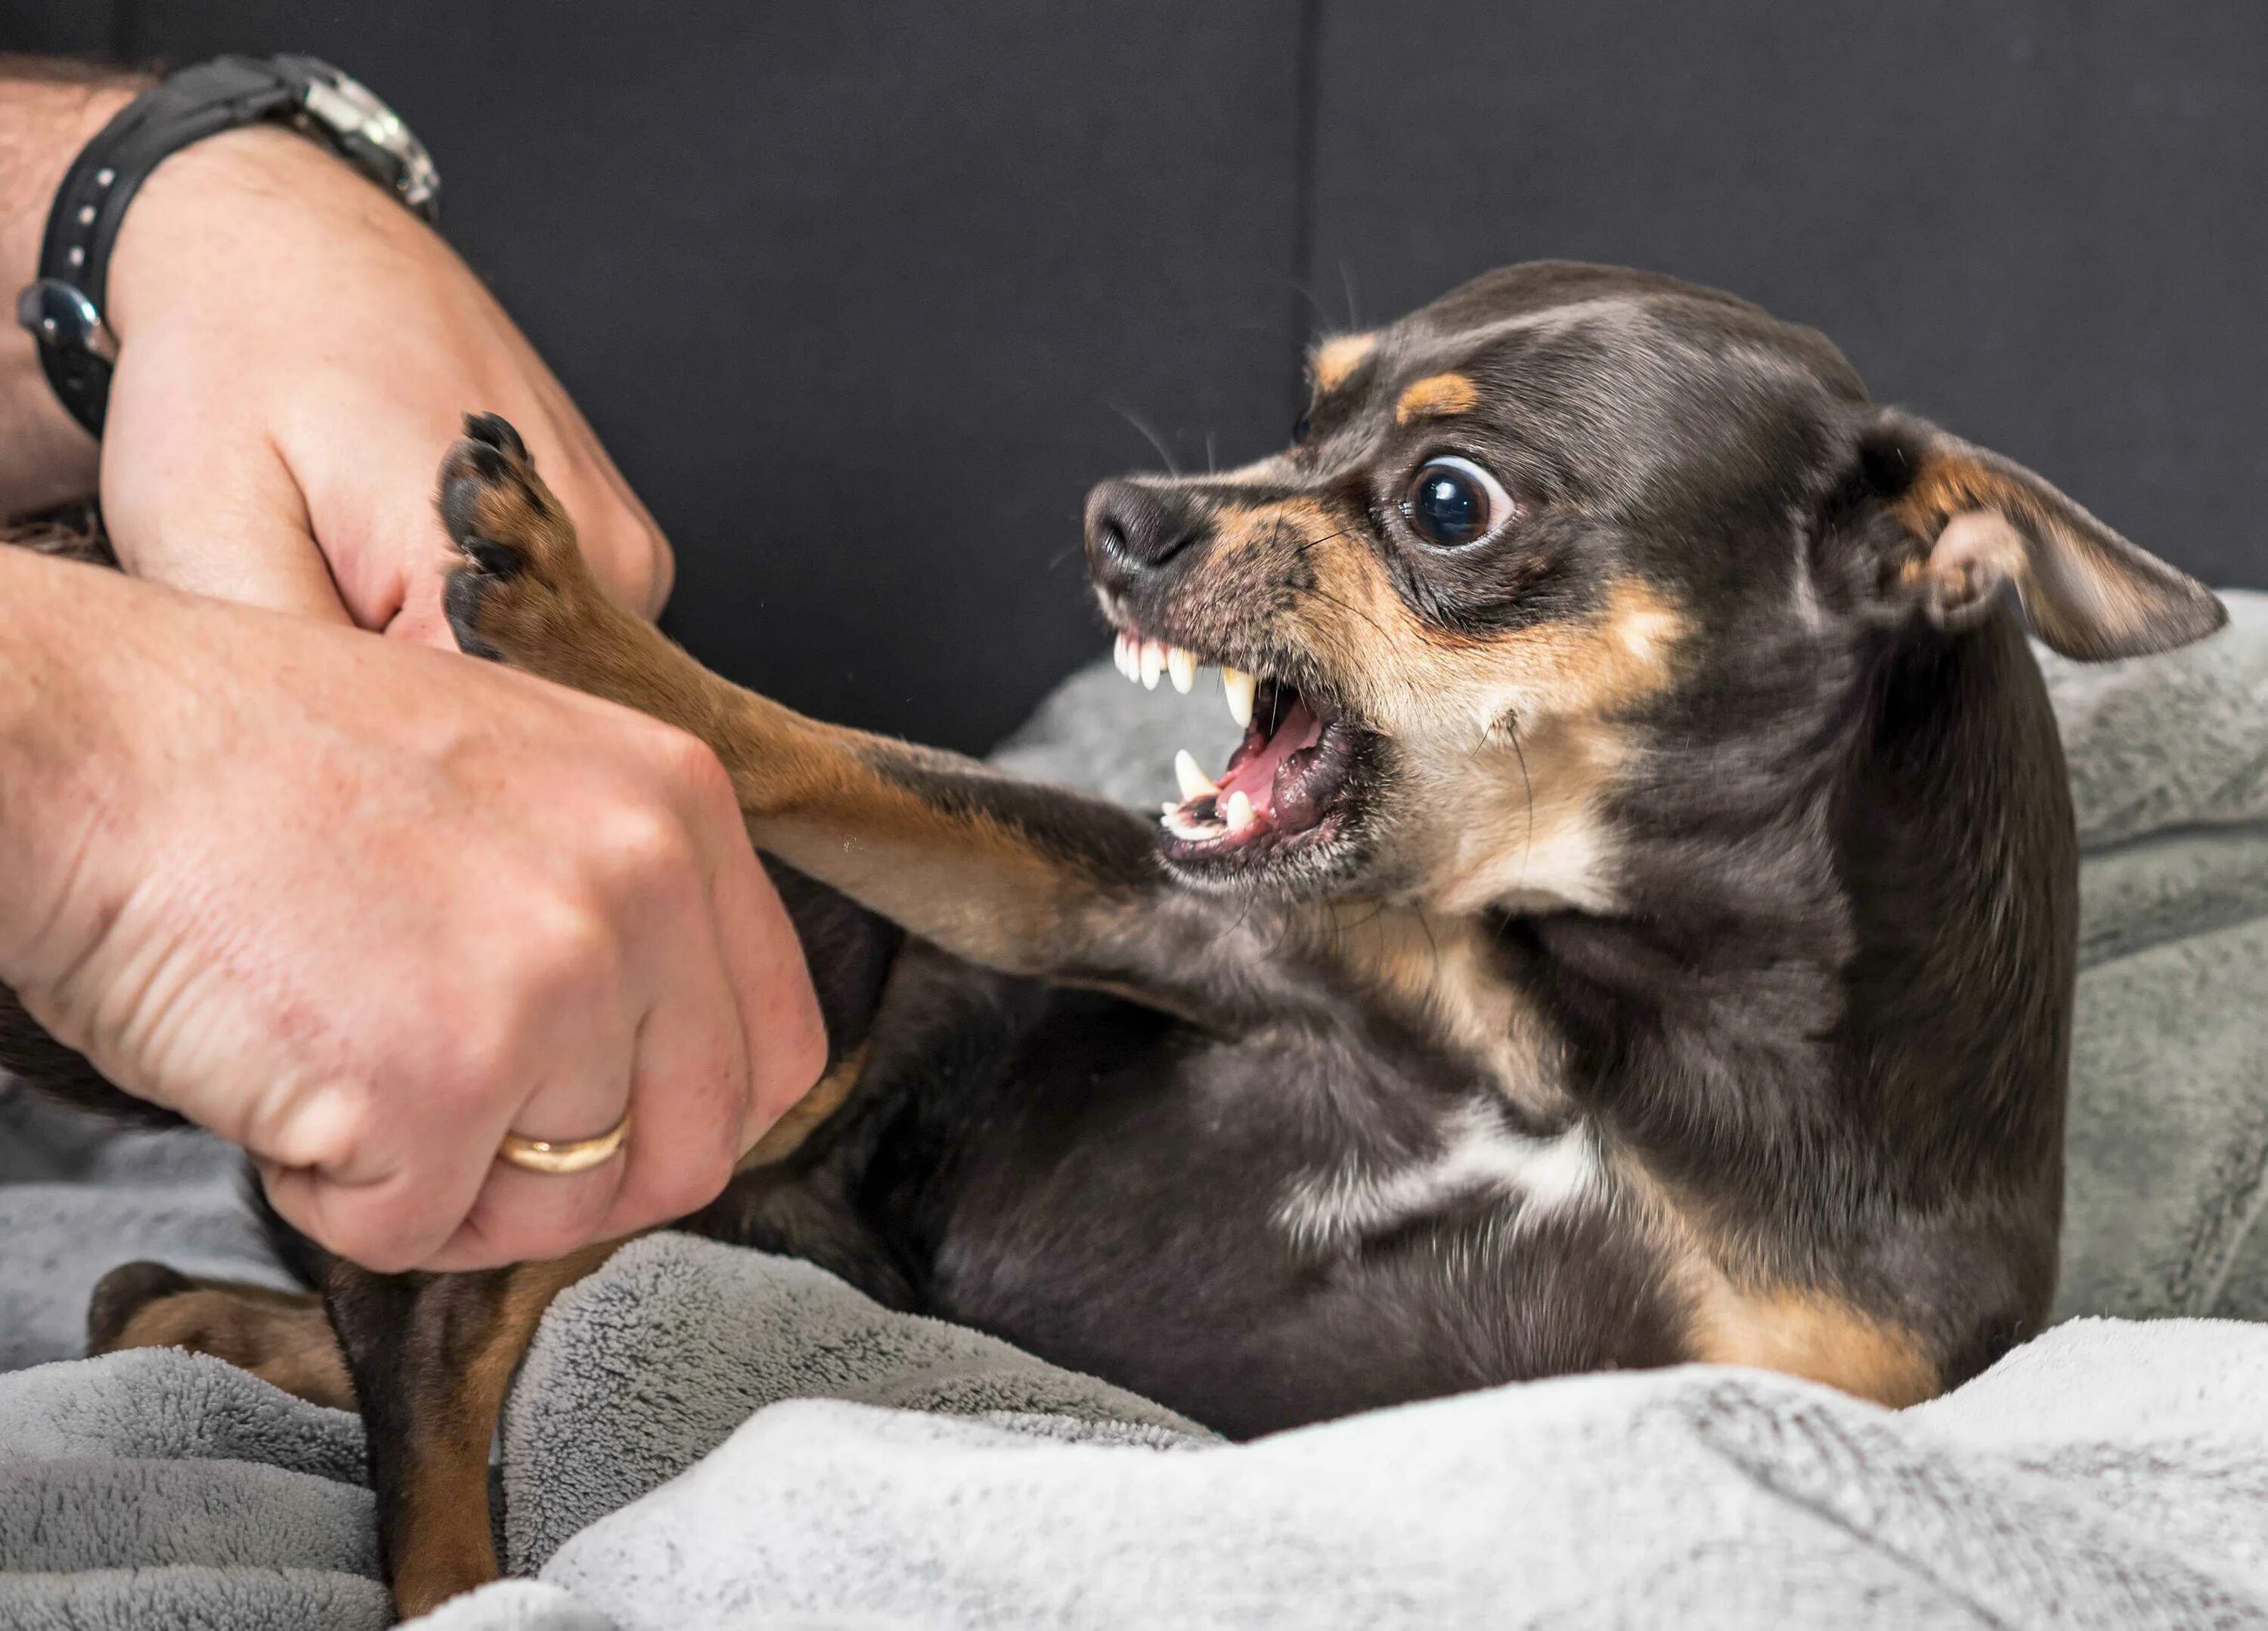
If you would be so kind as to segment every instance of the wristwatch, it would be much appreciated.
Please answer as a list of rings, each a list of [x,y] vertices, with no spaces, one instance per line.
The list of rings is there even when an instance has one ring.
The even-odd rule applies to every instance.
[[[57,192],[46,227],[37,278],[18,297],[18,321],[34,336],[48,378],[64,406],[93,436],[101,437],[116,346],[102,316],[108,261],[121,221],[135,191],[164,158],[207,136],[258,122],[280,122],[318,140],[384,187],[430,224],[438,217],[439,179],[427,151],[390,108],[355,79],[311,55],[283,55],[265,59],[226,55],[175,72],[123,107],[77,156]]]

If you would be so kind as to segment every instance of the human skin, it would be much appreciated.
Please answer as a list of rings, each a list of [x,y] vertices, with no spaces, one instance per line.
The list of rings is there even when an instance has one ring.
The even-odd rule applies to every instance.
[[[435,468],[468,408],[502,412],[520,429],[572,513],[610,592],[651,615],[670,584],[667,547],[565,394],[486,290],[437,235],[340,161],[289,131],[259,128],[208,139],[160,165],[130,206],[113,257],[107,306],[121,349],[100,450],[61,409],[19,332],[0,342],[0,511],[19,511],[95,489],[128,579],[27,555],[0,557],[0,840],[18,861],[0,886],[0,973],[39,1019],[122,1086],[245,1145],[288,1220],[369,1267],[457,1269],[554,1254],[681,1215],[714,1195],[738,1156],[811,1084],[824,1053],[818,1013],[791,927],[751,850],[723,772],[705,746],[635,714],[453,654],[438,603],[446,544],[431,506]],[[29,281],[48,202],[70,158],[135,88],[21,65],[0,84],[0,276]],[[634,1109],[628,1153],[581,1176],[538,1176],[493,1158],[504,1133],[571,1140],[601,1132]]]

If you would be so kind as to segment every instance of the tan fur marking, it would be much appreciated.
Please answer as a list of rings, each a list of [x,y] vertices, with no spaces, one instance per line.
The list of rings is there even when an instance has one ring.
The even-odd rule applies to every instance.
[[[1489,636],[1460,636],[1421,619],[1408,606],[1353,519],[1304,497],[1218,511],[1213,542],[1182,596],[1191,618],[1231,639],[1246,628],[1263,643],[1309,652],[1359,716],[1378,724],[1397,740],[1406,805],[1395,827],[1402,885],[1414,902],[1452,914],[1495,903],[1608,908],[1612,902],[1594,804],[1628,757],[1624,714],[1670,684],[1691,620],[1660,588],[1633,576],[1611,583],[1594,613]],[[1286,581],[1311,577],[1313,588],[1286,592]]]
[[[549,1304],[562,1289],[593,1272],[626,1241],[596,1244],[559,1260],[515,1266],[475,1346],[463,1355],[451,1354],[442,1396],[418,1399],[409,1416],[405,1500],[399,1529],[392,1537],[395,1603],[403,1620],[429,1612],[446,1599],[497,1577],[489,1501],[488,1451],[510,1383]]]
[[[1454,416],[1469,411],[1478,401],[1478,390],[1469,378],[1453,372],[1423,378],[1406,387],[1396,402],[1395,422],[1404,425],[1418,418]]]
[[[1342,900],[1328,903],[1321,927],[1327,954],[1349,974],[1422,1031],[1471,1061],[1476,1071],[1492,1079],[1506,1098],[1540,1115],[1565,1115],[1574,1107],[1561,1086],[1557,1047],[1528,996],[1507,979],[1481,920],[1469,915],[1443,915],[1381,903]]]
[[[1792,1283],[1756,1267],[1754,1252],[1710,1213],[1708,1206],[1662,1179],[1632,1152],[1624,1148],[1609,1157],[1617,1194],[1631,1221],[1653,1240],[1662,1260],[1685,1291],[1689,1318],[1686,1348],[1696,1362],[1749,1366],[1798,1376],[1894,1407],[1918,1402],[1943,1391],[1943,1379],[1919,1334],[1819,1288]]]
[[[1314,352],[1311,371],[1316,391],[1326,394],[1338,390],[1375,350],[1379,337],[1373,333],[1337,335],[1323,342]]]
[[[1949,518],[1966,509],[1992,511],[2029,523],[2044,523],[2047,519],[2021,485],[1977,463],[1956,456],[1931,457],[1920,468],[1904,492],[1890,506],[1891,513],[1913,533],[1924,539],[1933,539]]]
[[[2021,482],[1957,444],[1932,450],[1907,490],[1889,506],[1890,512],[1924,544],[1920,559],[1901,564],[1899,580],[1910,588],[1930,589],[1943,607],[1962,607],[2007,583],[2014,585],[2034,633],[2065,653],[2094,657],[2124,655],[2181,643],[2219,625],[2187,597],[2116,559]]]
[[[867,1047],[863,1043],[843,1058],[743,1155],[735,1170],[744,1172],[778,1162],[787,1157],[838,1108],[855,1085],[866,1057]]]
[[[1898,1407],[1920,1402],[1943,1391],[1943,1379],[1914,1334],[1823,1293],[1784,1287],[1757,1293],[1742,1292],[1721,1282],[1701,1302],[1695,1314],[1692,1341],[1695,1359],[1704,1363],[1753,1366],[1804,1378],[1889,1407]]]
[[[219,1358],[312,1403],[347,1410],[357,1408],[355,1392],[340,1349],[319,1297],[248,1285],[212,1285],[152,1298],[129,1318],[114,1340],[97,1351],[111,1352],[144,1348],[179,1348]]]

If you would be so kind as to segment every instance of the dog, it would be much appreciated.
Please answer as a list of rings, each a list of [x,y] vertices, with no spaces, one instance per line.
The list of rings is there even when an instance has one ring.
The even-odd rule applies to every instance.
[[[1217,778],[1189,761],[1161,821],[949,755],[816,723],[723,682],[603,594],[511,427],[477,416],[443,466],[438,509],[456,551],[446,605],[463,650],[645,709],[715,748],[795,919],[828,1022],[828,1074],[688,1229],[820,1263],[886,1304],[970,1324],[1244,1437],[1378,1406],[1563,1372],[1698,1361],[1764,1366],[1902,1406],[1970,1378],[2043,1323],[2056,1276],[2076,913],[2076,845],[2058,736],[2024,632],[2093,660],[2169,650],[2220,625],[2220,602],[2019,466],[1872,400],[1830,342],[1728,295],[1640,271],[1537,262],[1488,274],[1384,329],[1329,338],[1312,353],[1312,398],[1288,450],[1228,474],[1108,481],[1086,507],[1086,562],[1123,670],[1183,686],[1214,665],[1245,737]],[[198,1282],[148,1263],[114,1271],[92,1299],[90,1348],[185,1343],[364,1415],[390,1577],[406,1614],[493,1576],[486,1454],[501,1400],[546,1303],[614,1248],[482,1274],[372,1275],[276,1227],[318,1298]],[[19,1027],[10,1057],[91,1097],[104,1084]]]

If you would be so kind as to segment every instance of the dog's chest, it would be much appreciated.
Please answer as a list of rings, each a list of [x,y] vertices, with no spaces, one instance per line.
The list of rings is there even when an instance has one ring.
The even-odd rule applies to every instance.
[[[1182,1030],[1077,1053],[1074,1034],[1040,1027],[960,1125],[986,1129],[934,1167],[937,1230],[926,1234],[925,1308],[993,1330],[1056,1361],[1109,1377],[1233,1432],[1264,1430],[1354,1409],[1566,1368],[1568,1343],[1598,1363],[1653,1363],[1662,1350],[1653,1312],[1642,1341],[1593,1328],[1602,1275],[1618,1321],[1647,1306],[1647,1284],[1608,1206],[1609,1172],[1590,1124],[1577,1116],[1547,1126],[1517,1115],[1491,1085],[1432,1056],[1355,1044],[1349,1032],[1289,1026],[1228,1040]],[[1075,1037],[1097,1038],[1090,1017]]]

